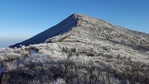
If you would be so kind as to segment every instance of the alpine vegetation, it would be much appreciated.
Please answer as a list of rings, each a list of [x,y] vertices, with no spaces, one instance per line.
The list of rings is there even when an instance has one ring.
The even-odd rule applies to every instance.
[[[79,14],[73,14],[67,18],[63,21],[56,25],[29,39],[17,44],[10,46],[10,48],[4,48],[0,49],[0,72],[1,84],[149,84],[149,34],[144,33],[130,30],[112,24],[99,19],[89,17],[85,15]]]

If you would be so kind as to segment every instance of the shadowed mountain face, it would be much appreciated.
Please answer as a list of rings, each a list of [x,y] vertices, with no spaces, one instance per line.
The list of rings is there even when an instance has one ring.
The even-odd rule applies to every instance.
[[[57,25],[52,27],[37,35],[21,43],[12,46],[11,47],[20,47],[18,48],[6,48],[0,49],[0,67],[1,71],[0,82],[3,84],[149,84],[149,35],[144,33],[130,30],[109,23],[102,20],[79,14],[73,14],[63,21]],[[20,45],[29,45],[31,46],[19,46]]]
[[[27,45],[25,46],[32,44],[37,44],[42,43],[47,39],[54,36],[61,34],[62,34],[68,31],[74,27],[78,25],[77,24],[78,16],[74,14],[70,16],[63,21],[56,25],[38,34],[31,38],[20,43],[18,43],[14,45],[10,46],[11,47],[20,47],[20,45]]]

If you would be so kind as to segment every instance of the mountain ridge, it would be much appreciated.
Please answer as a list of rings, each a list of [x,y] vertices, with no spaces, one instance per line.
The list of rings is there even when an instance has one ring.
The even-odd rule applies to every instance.
[[[37,44],[47,42],[54,42],[70,40],[75,40],[82,39],[80,40],[89,39],[96,40],[100,38],[112,41],[113,42],[120,43],[129,46],[136,48],[134,49],[139,49],[139,50],[143,49],[147,51],[148,50],[149,50],[148,44],[149,46],[149,35],[144,33],[131,30],[129,30],[125,28],[118,26],[114,25],[103,20],[90,17],[82,14],[78,14],[74,13],[68,17],[67,18],[56,25],[34,36],[29,39],[11,46],[9,47],[20,47],[18,46],[23,45],[27,46],[33,44]],[[136,45],[135,47],[131,45]],[[71,39],[67,38],[70,37]],[[79,37],[81,38],[78,38]]]
[[[8,46],[11,47],[20,47],[20,45],[26,45],[27,46],[31,44],[37,44],[42,43],[47,39],[57,35],[62,34],[66,32],[67,32],[73,28],[71,27],[79,26],[79,20],[80,20],[84,17],[92,18],[88,16],[81,14],[75,13],[71,15],[64,20],[57,24],[58,25],[53,26],[38,34],[22,42],[14,44],[15,45]],[[67,25],[70,25],[69,29],[66,24],[66,27],[63,28],[61,27],[60,26],[67,23],[70,23]],[[55,33],[53,33],[57,30],[59,30],[57,29],[61,30]],[[100,21],[107,22],[103,20],[102,20]],[[111,25],[113,24],[107,23]],[[94,19],[96,19],[95,17]],[[99,18],[98,20],[100,20]]]

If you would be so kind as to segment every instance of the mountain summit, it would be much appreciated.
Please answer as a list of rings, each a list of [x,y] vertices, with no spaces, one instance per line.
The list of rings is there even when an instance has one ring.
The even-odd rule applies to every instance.
[[[70,42],[79,41],[86,41],[87,39],[89,43],[92,40],[96,40],[98,41],[102,39],[114,42],[125,45],[130,46],[136,49],[145,50],[149,50],[149,46],[148,48],[149,42],[149,35],[144,33],[130,30],[120,27],[99,19],[93,18],[90,17],[85,15],[79,14],[73,14],[58,24],[36,35],[29,39],[11,46],[9,47],[20,47],[20,45],[25,45],[27,46],[33,44],[37,44],[47,42],[51,42],[68,41],[72,41]],[[137,46],[134,46],[135,45]]]
[[[42,43],[47,39],[52,37],[55,36],[62,34],[65,34],[63,33],[67,32],[73,28],[77,26],[78,22],[81,18],[82,17],[86,17],[83,15],[74,13],[74,14],[71,15],[67,18],[61,22],[54,26],[36,35],[32,37],[31,38],[24,41],[20,43],[18,43],[14,45],[10,46],[11,47],[20,47],[20,45],[27,45],[25,46],[32,44],[37,44]]]

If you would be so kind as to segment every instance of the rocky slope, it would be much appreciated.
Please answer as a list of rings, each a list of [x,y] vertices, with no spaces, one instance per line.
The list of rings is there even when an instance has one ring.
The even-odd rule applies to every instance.
[[[144,33],[139,32],[126,29],[106,22],[102,20],[89,17],[84,15],[78,14],[74,14],[69,17],[57,25],[21,43],[25,45],[34,44],[29,46],[23,46],[19,48],[8,48],[0,49],[0,60],[2,72],[1,75],[1,83],[4,84],[148,84],[149,82],[149,46],[148,48],[149,42],[149,35]],[[11,46],[14,47],[18,47],[19,44]]]

